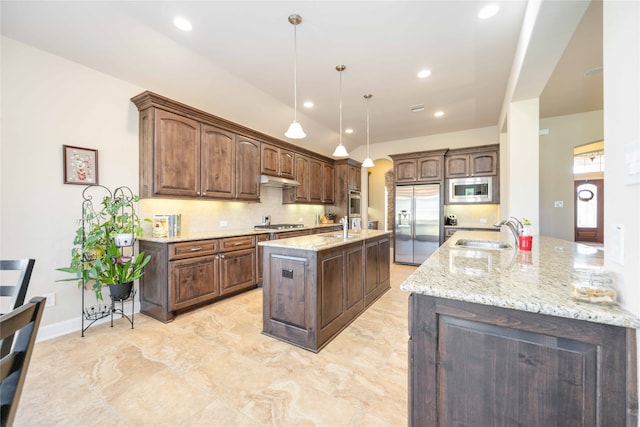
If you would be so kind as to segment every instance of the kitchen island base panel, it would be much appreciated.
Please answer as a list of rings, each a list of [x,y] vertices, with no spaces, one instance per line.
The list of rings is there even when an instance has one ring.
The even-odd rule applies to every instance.
[[[486,425],[568,426],[637,425],[637,391],[635,329],[626,328],[444,299],[412,293],[409,304],[409,417],[411,426]]]
[[[389,262],[389,255],[380,257],[377,248],[389,248],[389,235],[377,233],[369,237],[340,240],[333,238],[323,238],[308,240],[303,237],[289,239],[290,243],[264,242],[263,268],[264,272],[263,297],[263,334],[317,353],[366,310],[365,299],[365,276],[369,274],[370,286],[369,305],[389,289],[389,265],[366,269],[368,263]],[[321,250],[309,249],[309,241],[323,245],[324,239],[331,243]],[[367,244],[372,249],[365,255]]]

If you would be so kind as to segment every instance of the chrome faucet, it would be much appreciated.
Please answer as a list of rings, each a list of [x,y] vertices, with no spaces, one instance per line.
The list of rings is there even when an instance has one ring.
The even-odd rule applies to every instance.
[[[494,224],[494,227],[501,227],[505,225],[509,228],[514,236],[516,248],[518,246],[519,236],[523,228],[522,223],[518,219],[514,217],[510,217],[510,218],[506,220],[502,220]]]
[[[348,230],[349,232],[348,223],[348,218],[346,215],[341,221],[343,224],[343,238],[346,239],[348,238]]]

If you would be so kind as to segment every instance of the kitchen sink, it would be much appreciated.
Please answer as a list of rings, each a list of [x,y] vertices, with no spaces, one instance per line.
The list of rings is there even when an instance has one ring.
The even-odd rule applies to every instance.
[[[481,240],[459,239],[454,245],[467,248],[486,249],[498,250],[509,249],[513,247],[507,243],[502,241],[488,240]]]

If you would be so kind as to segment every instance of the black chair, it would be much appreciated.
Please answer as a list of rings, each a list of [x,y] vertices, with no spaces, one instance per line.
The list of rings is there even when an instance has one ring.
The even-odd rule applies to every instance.
[[[0,337],[4,345],[4,341],[11,338],[14,344],[7,355],[3,355],[0,361],[0,427],[9,427],[13,424],[32,353],[35,345],[37,333],[45,306],[46,298],[42,297],[34,297],[27,303],[4,315],[0,316]]]
[[[7,312],[12,311],[24,304],[24,302],[35,261],[34,259],[21,259],[17,260],[0,260],[0,273],[4,271],[16,271],[19,275],[18,280],[13,284],[9,285],[0,283],[0,297],[10,297],[11,301],[9,302]],[[5,339],[0,347],[0,357],[4,357],[8,353],[12,343],[12,337]]]

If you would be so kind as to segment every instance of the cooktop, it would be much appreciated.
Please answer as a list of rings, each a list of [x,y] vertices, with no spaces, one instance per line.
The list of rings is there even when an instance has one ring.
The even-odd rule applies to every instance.
[[[268,224],[270,225],[260,224],[262,225],[258,225],[254,226],[254,229],[279,230],[288,229],[299,228],[303,228],[305,224]]]

